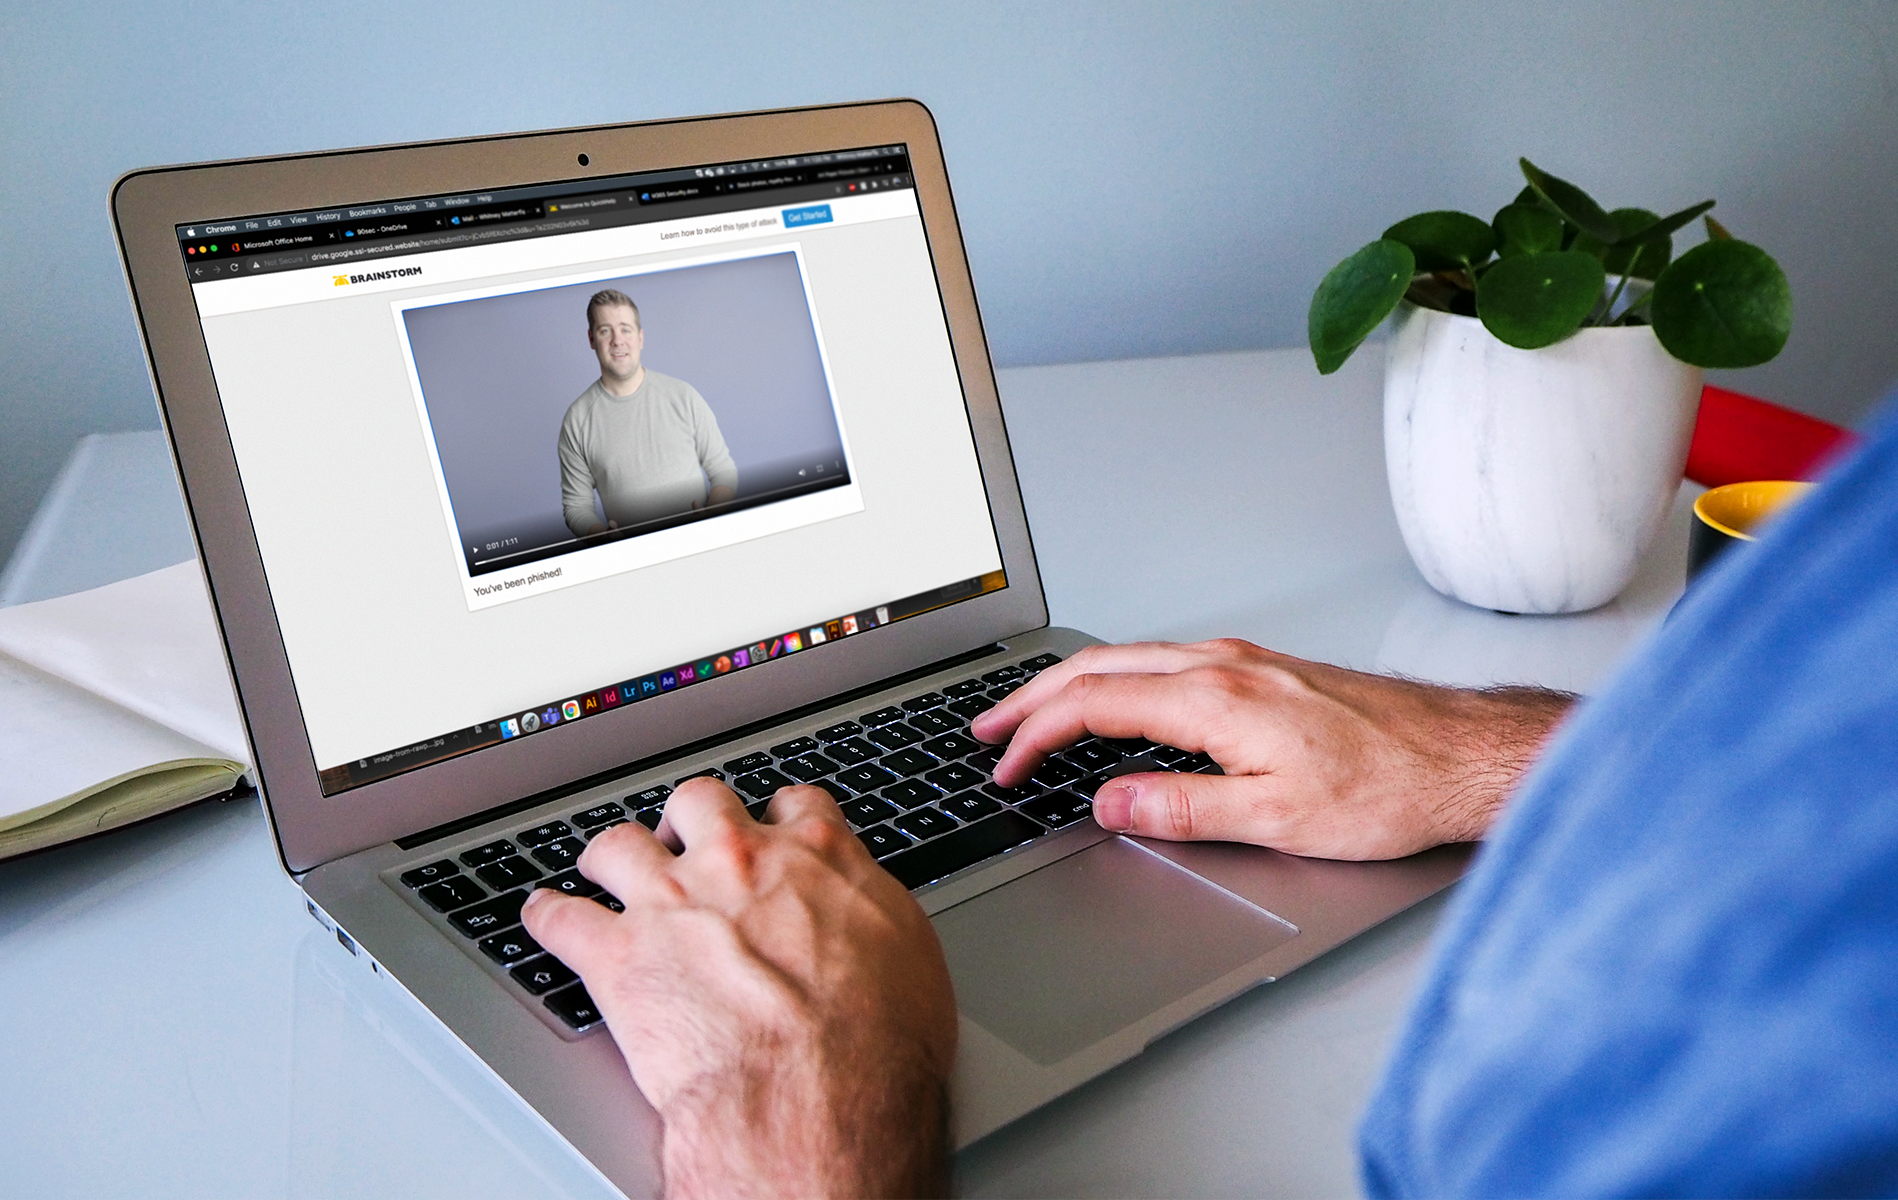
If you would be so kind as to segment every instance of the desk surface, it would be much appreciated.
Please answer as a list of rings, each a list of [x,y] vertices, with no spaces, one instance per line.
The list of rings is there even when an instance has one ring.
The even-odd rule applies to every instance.
[[[254,802],[202,807],[0,867],[0,1042],[2,1191],[24,1195],[603,1196],[615,1193],[440,1029],[360,971],[303,912]],[[1681,587],[1689,487],[1628,594],[1598,612],[1570,618],[1507,617],[1470,609],[1429,591],[1406,559],[1384,487],[1377,353],[1367,351],[1330,379],[1315,377],[1302,350],[1020,369],[1000,373],[1009,427],[1054,621],[1112,639],[1241,636],[1305,657],[1459,683],[1525,681],[1589,691],[1663,614]],[[1144,1055],[965,1151],[957,1160],[958,1191],[971,1195],[1354,1194],[1352,1128],[1424,959],[1441,899],[1404,914],[1280,982],[1263,987],[1157,1043]],[[0,602],[50,595],[163,565],[148,559],[187,542],[173,490],[88,486],[107,477],[166,480],[167,453],[155,432],[80,451],[35,523],[31,550],[1,577]]]

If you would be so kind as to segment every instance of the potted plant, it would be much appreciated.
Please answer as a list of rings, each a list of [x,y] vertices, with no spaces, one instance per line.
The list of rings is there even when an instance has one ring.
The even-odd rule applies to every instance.
[[[1778,265],[1759,247],[1734,239],[1708,214],[1712,199],[1664,217],[1636,207],[1604,211],[1586,192],[1521,160],[1527,186],[1489,221],[1451,210],[1422,213],[1399,222],[1331,270],[1313,296],[1309,320],[1311,350],[1321,373],[1335,371],[1373,330],[1397,312],[1384,378],[1386,459],[1394,506],[1407,548],[1426,580],[1439,591],[1480,607],[1516,613],[1577,612],[1604,604],[1626,587],[1678,489],[1699,400],[1702,369],[1757,366],[1778,354],[1791,330],[1790,288]],[[1709,239],[1674,258],[1673,236],[1702,217]]]

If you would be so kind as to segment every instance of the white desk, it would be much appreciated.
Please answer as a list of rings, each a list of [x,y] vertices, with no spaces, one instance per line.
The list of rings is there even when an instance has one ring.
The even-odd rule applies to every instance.
[[[305,916],[253,803],[204,807],[0,867],[0,1195],[591,1197],[613,1193],[440,1030],[390,997]],[[1377,353],[1365,352],[1336,377],[1319,380],[1302,350],[1024,369],[1001,373],[1009,426],[1054,621],[1114,639],[1238,635],[1309,657],[1457,682],[1529,681],[1588,690],[1664,612],[1681,586],[1689,488],[1629,594],[1601,611],[1576,618],[1507,617],[1471,610],[1429,592],[1406,559],[1387,499],[1381,458]],[[1143,1056],[961,1154],[958,1189],[970,1195],[1341,1195],[1356,1192],[1351,1130],[1424,957],[1442,900],[1422,905],[1280,982],[1265,987],[1157,1043]],[[62,477],[4,585],[16,601],[143,571],[181,542],[182,517],[162,488],[98,487],[104,476],[164,479],[168,463],[159,434],[120,435]]]

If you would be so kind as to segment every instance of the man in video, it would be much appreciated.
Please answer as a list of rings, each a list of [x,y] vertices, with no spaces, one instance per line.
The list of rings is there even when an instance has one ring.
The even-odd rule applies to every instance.
[[[564,520],[578,537],[635,525],[730,501],[735,495],[738,473],[711,408],[692,385],[642,366],[643,332],[637,307],[625,293],[608,288],[593,295],[588,304],[589,342],[599,361],[601,375],[572,404],[564,417],[558,441]],[[593,506],[596,491],[606,518],[603,522]]]

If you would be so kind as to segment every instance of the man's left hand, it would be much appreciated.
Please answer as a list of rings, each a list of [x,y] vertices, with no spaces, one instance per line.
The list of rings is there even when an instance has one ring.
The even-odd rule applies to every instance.
[[[586,847],[577,868],[625,904],[620,915],[590,900],[536,890],[522,914],[529,933],[582,976],[641,1089],[666,1123],[664,1155],[668,1195],[912,1195],[946,1187],[946,1084],[955,1056],[957,1017],[947,970],[933,927],[906,889],[872,860],[826,792],[807,785],[780,790],[762,823],[754,822],[729,787],[699,778],[674,792],[656,834],[631,823],[608,830]]]

